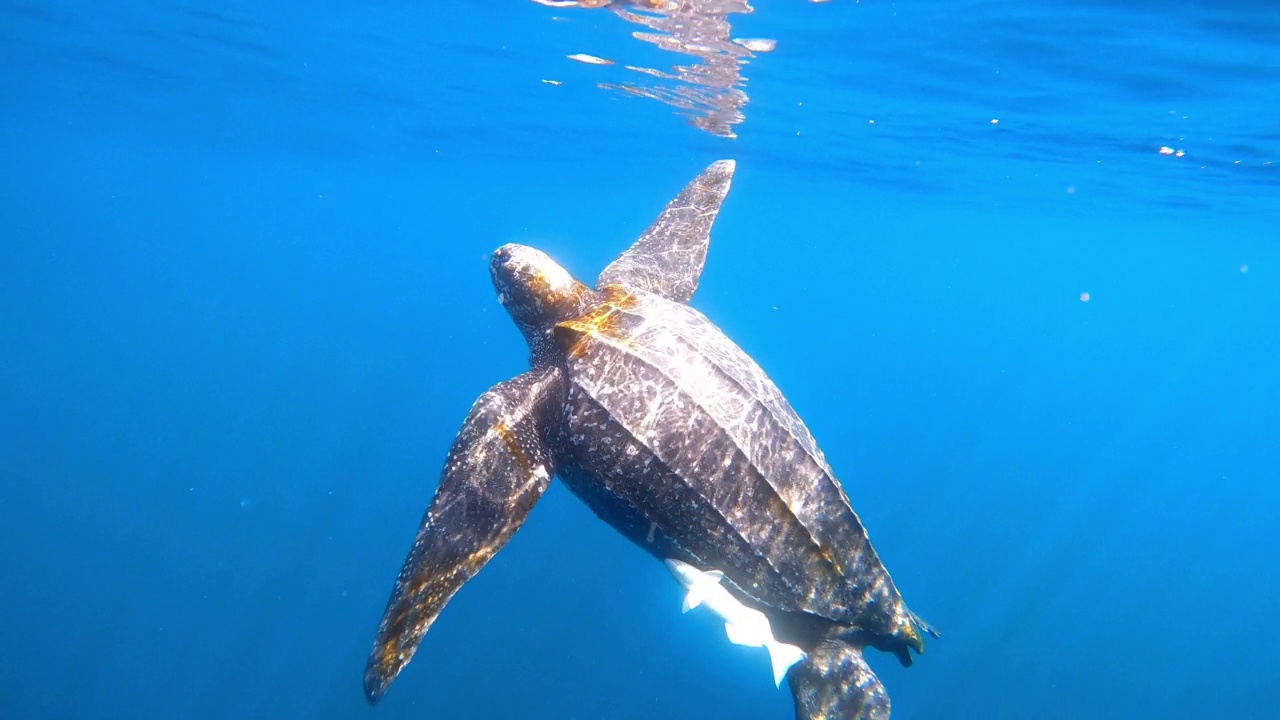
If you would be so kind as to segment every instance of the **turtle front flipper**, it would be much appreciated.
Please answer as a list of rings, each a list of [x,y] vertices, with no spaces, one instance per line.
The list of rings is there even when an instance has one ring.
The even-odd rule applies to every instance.
[[[485,391],[472,407],[449,452],[439,485],[401,570],[383,616],[364,673],[364,689],[370,705],[377,702],[400,671],[410,661],[426,631],[450,598],[507,543],[545,490],[554,471],[551,453],[545,443],[547,419],[563,402],[562,372],[554,366],[541,366]]]
[[[791,669],[788,678],[795,703],[797,720],[887,720],[890,716],[890,699],[882,684],[866,663],[859,648],[840,640],[828,638],[814,647],[803,661]]]
[[[632,246],[605,268],[597,280],[597,290],[611,284],[618,284],[655,293],[676,302],[687,303],[695,292],[704,264],[709,243],[709,233],[729,188],[736,164],[731,160],[721,160],[712,164],[684,188],[682,192],[669,203],[657,219]]]

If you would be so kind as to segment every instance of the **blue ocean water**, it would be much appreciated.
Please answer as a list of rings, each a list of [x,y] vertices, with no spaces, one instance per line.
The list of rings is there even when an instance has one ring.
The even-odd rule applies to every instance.
[[[359,682],[378,619],[458,425],[477,394],[526,368],[526,349],[489,286],[486,254],[507,241],[537,245],[589,282],[699,169],[723,156],[739,162],[695,303],[762,364],[814,431],[910,606],[944,633],[909,670],[873,651],[897,718],[1273,718],[1271,692],[1279,680],[1280,514],[1280,5],[1256,0],[809,2],[760,0],[753,14],[732,17],[734,35],[778,41],[742,68],[748,99],[731,140],[692,126],[670,105],[596,87],[630,78],[626,64],[668,66],[679,59],[632,37],[635,27],[608,10],[558,9],[531,3],[101,3],[0,0],[0,542],[0,716],[8,718],[791,718],[760,651],[730,645],[712,617],[678,612],[682,593],[666,572],[554,483],[513,541],[448,606],[384,701],[368,709]],[[614,66],[572,62],[574,52],[618,60]]]

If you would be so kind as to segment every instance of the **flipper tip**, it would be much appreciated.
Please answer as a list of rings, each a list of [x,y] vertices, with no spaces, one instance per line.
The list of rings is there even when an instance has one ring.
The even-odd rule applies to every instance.
[[[370,706],[376,705],[380,700],[390,685],[391,679],[385,676],[371,659],[366,668],[363,679],[363,689],[366,700]]]
[[[719,172],[731,174],[736,170],[736,161],[732,159],[725,159],[714,162],[707,170],[714,170]]]

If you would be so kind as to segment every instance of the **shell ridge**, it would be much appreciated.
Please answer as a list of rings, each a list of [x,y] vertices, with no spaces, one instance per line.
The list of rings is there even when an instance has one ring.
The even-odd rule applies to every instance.
[[[724,380],[766,413],[770,418],[800,450],[817,471],[819,482],[828,491],[840,500],[842,513],[854,522],[862,545],[870,546],[865,528],[849,502],[847,495],[822,456],[806,427],[760,367],[753,363],[754,375],[766,381],[747,386],[739,376],[725,368],[730,364],[740,364],[745,357],[721,351],[720,343],[707,343],[707,333],[677,332],[673,334],[684,344],[690,357],[701,358]],[[776,494],[784,500],[788,510],[807,531],[816,547],[821,550],[824,546],[814,533],[816,516],[807,523],[795,511],[795,507],[804,505],[803,498],[793,497],[795,488],[783,488],[772,482],[760,455],[744,450],[753,467],[757,468]],[[703,404],[703,410],[714,416],[722,428],[733,418],[719,417]],[[683,314],[697,313],[695,317],[710,325],[697,311],[686,306],[677,306]],[[681,329],[688,330],[689,318],[682,317]],[[842,568],[841,575],[849,575],[853,568]],[[743,444],[731,435],[733,442],[741,449]],[[656,363],[646,361],[651,367]]]
[[[665,457],[656,445],[640,435],[638,429],[626,421],[619,409],[610,407],[598,394],[575,380],[571,380],[583,393],[623,431],[630,440],[646,450],[670,477],[675,478],[689,492],[698,497],[706,508],[722,521],[725,527],[731,530],[739,541],[740,546],[765,565],[774,577],[793,594],[801,590],[788,579],[787,574],[772,559],[763,553],[760,544],[743,532],[743,528],[725,515],[707,493],[690,483],[683,473],[677,471],[672,465],[671,458]],[[591,340],[600,343],[601,347],[596,348],[596,352],[603,350],[613,351],[640,361],[650,368],[662,374],[670,382],[675,383],[657,368],[630,351],[616,339],[601,332],[591,336]],[[632,499],[617,492],[609,486],[610,493],[625,499]],[[693,549],[681,545],[682,549],[697,557],[697,553]],[[674,540],[675,536],[668,532]],[[750,460],[743,454],[744,459]]]
[[[769,479],[768,475],[737,438],[725,428],[726,419],[685,390],[686,383],[675,377],[665,368],[636,352],[635,347],[645,347],[645,343],[633,343],[631,338],[619,338],[603,332],[591,335],[593,340],[600,343],[595,352],[607,349],[644,364],[645,368],[659,374],[679,395],[682,401],[698,407],[704,414],[716,423],[711,431],[731,445],[735,454],[742,458],[753,482],[767,492],[767,498],[776,502],[776,507],[787,514],[801,531],[811,553],[811,559],[825,565],[839,575],[844,575],[834,562],[831,555],[787,499]],[[678,458],[666,456],[656,443],[637,434],[639,429],[626,422],[621,408],[612,408],[587,388],[582,389],[632,438],[651,453],[660,462],[709,504],[715,511],[753,551],[755,555],[780,577],[792,592],[811,589],[798,586],[788,578],[789,573],[771,557],[757,550],[759,546],[769,546],[768,537],[754,537],[760,533],[748,534],[755,527],[744,518],[731,518],[720,511],[713,495],[689,483],[683,474],[674,469]],[[675,334],[674,339],[689,347],[687,340]],[[633,337],[639,337],[646,329],[638,327]],[[833,587],[822,589],[828,593],[837,589]],[[634,317],[644,317],[628,311]]]

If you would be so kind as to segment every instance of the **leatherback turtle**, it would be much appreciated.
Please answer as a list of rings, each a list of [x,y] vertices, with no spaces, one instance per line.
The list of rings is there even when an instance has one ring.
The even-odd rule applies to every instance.
[[[657,558],[722,572],[724,585],[743,603],[766,614],[777,636],[808,653],[787,675],[800,718],[888,718],[890,700],[861,653],[869,645],[895,654],[905,666],[923,647],[923,634],[938,635],[907,608],[840,485],[807,428],[762,369],[706,317],[688,305],[703,269],[711,228],[729,188],[735,163],[723,160],[710,165],[667,205],[655,222],[587,288],[536,248],[509,244],[494,251],[489,269],[500,300],[529,344],[531,370],[490,388],[476,401],[449,451],[440,482],[395,584],[364,672],[367,701],[376,703],[416,651],[425,633],[450,598],[508,542],[556,475],[605,522]]]

